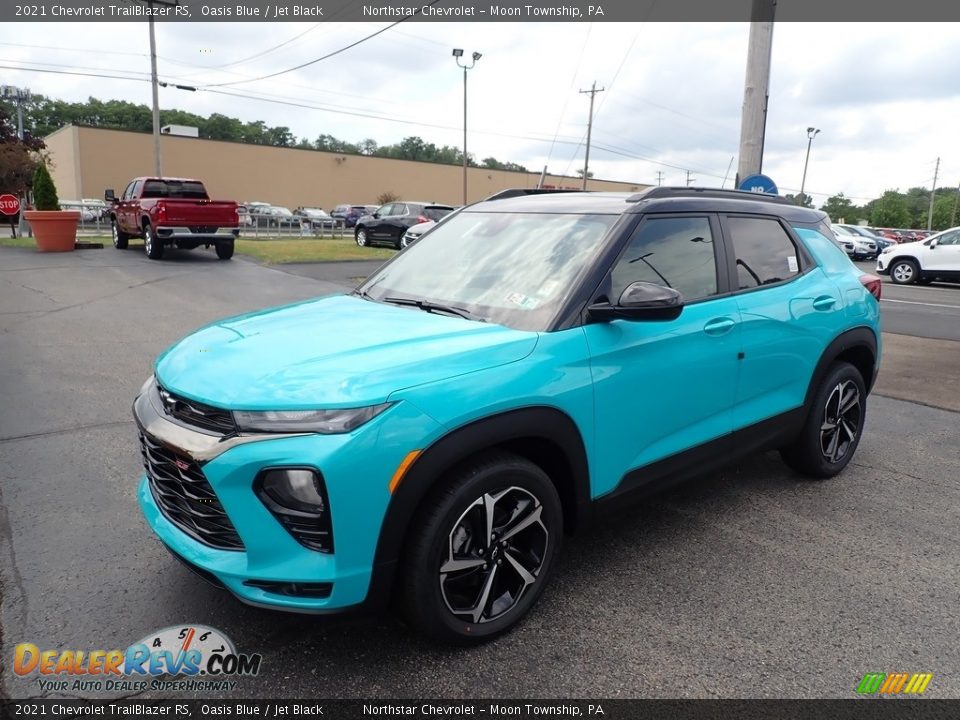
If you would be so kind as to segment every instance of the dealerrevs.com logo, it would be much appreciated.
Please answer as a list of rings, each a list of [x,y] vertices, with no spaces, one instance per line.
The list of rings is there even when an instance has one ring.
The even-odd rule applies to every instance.
[[[24,678],[36,677],[41,691],[94,691],[193,690],[198,691],[233,690],[237,684],[236,677],[258,675],[262,659],[261,654],[239,654],[232,641],[218,630],[202,625],[171,626],[147,636],[123,650],[41,649],[33,643],[20,643],[15,646],[13,667],[15,675]]]

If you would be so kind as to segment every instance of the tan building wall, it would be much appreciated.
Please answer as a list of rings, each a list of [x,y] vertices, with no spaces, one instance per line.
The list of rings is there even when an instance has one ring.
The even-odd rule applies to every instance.
[[[376,204],[379,194],[390,191],[401,198],[458,205],[462,203],[462,167],[458,166],[237,143],[165,135],[160,137],[163,175],[202,179],[213,199],[264,202],[294,208],[299,206],[329,209],[340,203]],[[67,126],[45,138],[54,163],[53,174],[61,199],[102,198],[105,188],[113,188],[119,196],[132,177],[153,175],[153,137],[149,134],[103,129]],[[468,199],[471,203],[506,188],[537,186],[540,174],[468,168]],[[645,185],[590,179],[587,189],[634,192],[649,187]],[[545,185],[580,188],[581,179],[548,175]]]

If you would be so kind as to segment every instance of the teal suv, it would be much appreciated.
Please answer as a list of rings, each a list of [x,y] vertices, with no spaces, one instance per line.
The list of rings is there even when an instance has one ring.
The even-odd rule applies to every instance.
[[[656,188],[639,194],[511,192],[461,209],[378,270],[354,291],[218,321],[177,342],[160,356],[134,404],[145,470],[137,496],[152,530],[175,556],[201,575],[251,605],[316,614],[381,608],[393,599],[414,626],[440,640],[463,643],[491,638],[515,625],[538,599],[556,563],[562,539],[629,501],[752,452],[776,448],[794,471],[813,478],[834,477],[851,461],[864,430],[867,399],[880,359],[879,278],[861,273],[837,246],[825,215],[772,197],[732,191]]]

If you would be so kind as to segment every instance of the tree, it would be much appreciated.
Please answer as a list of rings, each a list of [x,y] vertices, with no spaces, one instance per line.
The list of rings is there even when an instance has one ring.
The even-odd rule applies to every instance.
[[[377,201],[379,205],[384,205],[389,203],[394,202],[399,199],[399,196],[395,193],[391,191],[385,191],[377,196]]]
[[[584,174],[584,170],[585,169],[581,168],[576,170],[576,173],[579,178],[583,178]],[[594,173],[592,171],[588,171],[587,174],[587,178],[592,178],[594,177]]]
[[[47,169],[46,164],[42,162],[37,166],[33,180],[33,185],[34,205],[37,210],[48,211],[55,211],[60,209],[56,187]]]
[[[37,168],[43,162],[40,153],[45,147],[43,141],[26,134],[23,140],[18,139],[11,117],[4,108],[0,107],[0,191],[21,195],[31,188]]]
[[[787,194],[784,197],[790,202],[803,207],[812,208],[813,206],[812,198],[808,195],[804,193],[798,193],[797,195]]]
[[[839,193],[836,195],[829,197],[820,209],[828,214],[833,222],[842,222],[855,223],[859,219],[859,211],[850,200],[845,197],[843,193]]]
[[[374,140],[370,138],[367,138],[358,143],[358,149],[361,155],[376,155],[378,151],[378,143]]]
[[[911,219],[905,196],[895,190],[889,190],[884,192],[881,197],[870,204],[870,224],[875,227],[904,228],[911,224]]]

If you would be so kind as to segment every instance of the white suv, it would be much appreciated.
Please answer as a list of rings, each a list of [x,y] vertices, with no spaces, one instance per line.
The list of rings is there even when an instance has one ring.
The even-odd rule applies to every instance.
[[[923,241],[894,245],[887,248],[879,255],[877,262],[877,272],[881,274],[889,274],[895,284],[928,284],[936,280],[947,280],[960,281],[960,227],[955,227],[933,235]]]

